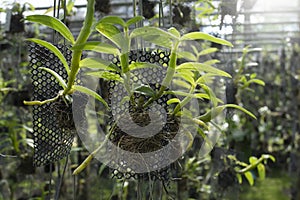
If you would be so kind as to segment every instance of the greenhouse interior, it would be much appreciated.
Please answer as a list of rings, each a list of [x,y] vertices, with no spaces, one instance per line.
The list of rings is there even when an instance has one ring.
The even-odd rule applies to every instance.
[[[0,7],[0,194],[0,200],[252,200],[300,200],[300,14],[300,0],[66,0],[1,0]]]

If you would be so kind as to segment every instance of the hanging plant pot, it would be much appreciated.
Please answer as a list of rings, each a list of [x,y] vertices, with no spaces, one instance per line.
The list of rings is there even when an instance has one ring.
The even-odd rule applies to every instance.
[[[37,105],[33,106],[33,124],[34,146],[34,166],[43,166],[61,159],[69,154],[73,141],[75,129],[72,114],[72,105],[68,99],[59,98],[57,101],[41,105]],[[39,68],[41,67],[45,67],[53,70],[60,75],[66,80],[67,78],[67,73],[64,67],[57,57],[54,54],[44,47],[34,44],[30,44],[29,49],[30,65],[32,77],[33,93],[33,99],[41,101],[55,97],[62,88],[54,77],[49,73]],[[63,46],[56,46],[63,52],[64,52],[68,62],[70,62],[72,52]]]
[[[135,69],[131,71],[132,75],[132,85],[137,85],[138,89],[132,95],[130,101],[123,103],[122,99],[127,96],[127,92],[120,82],[109,81],[109,97],[108,101],[112,110],[111,117],[110,141],[116,146],[121,149],[126,153],[141,155],[142,154],[152,153],[157,161],[150,164],[156,165],[163,162],[168,159],[173,160],[181,154],[181,148],[178,142],[172,141],[178,133],[180,125],[180,117],[174,116],[168,113],[168,111],[174,109],[173,104],[170,105],[166,102],[175,96],[166,94],[153,102],[150,106],[145,107],[141,106],[150,99],[151,92],[158,92],[160,87],[160,83],[166,72],[166,67],[159,68],[149,68]],[[157,51],[132,51],[129,56],[130,62],[136,62],[159,63],[163,65],[167,64],[169,60],[169,53]],[[118,152],[114,162],[118,163],[118,170],[114,171],[113,176],[119,178],[126,178],[137,177],[136,170],[143,168],[156,168],[153,166],[145,166],[145,163],[137,163],[136,160],[125,161],[125,163],[136,163],[130,167],[123,164],[124,160],[118,160],[118,156],[123,157],[122,153]],[[162,179],[168,179],[168,167],[161,170],[151,172],[152,176]],[[159,151],[172,142],[171,149],[168,153],[161,155]],[[118,65],[120,60],[113,58],[114,64]],[[128,174],[123,172],[128,170]],[[146,173],[144,177],[149,177]]]
[[[10,10],[8,10],[6,14],[6,31],[10,33],[20,33],[25,31],[25,26],[23,21],[24,17],[22,13],[14,13]]]
[[[173,15],[172,19],[173,23],[178,24],[182,26],[187,23],[191,21],[191,15],[190,17],[191,12],[191,9],[187,6],[182,5],[184,4],[177,4],[179,5],[175,5],[173,9]]]
[[[154,9],[155,5],[155,2],[149,1],[150,0],[145,0],[141,3],[143,3],[142,8],[143,6],[143,15],[146,19],[150,19],[154,17],[155,15]]]
[[[99,12],[101,13],[108,14],[112,11],[111,10],[110,0],[96,0],[95,3],[95,12]]]
[[[220,4],[221,14],[221,16],[229,15],[232,16],[236,16],[237,14],[237,0],[222,0]]]

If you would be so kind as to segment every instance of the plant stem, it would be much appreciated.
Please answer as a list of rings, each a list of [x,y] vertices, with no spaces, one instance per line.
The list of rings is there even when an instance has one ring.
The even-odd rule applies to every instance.
[[[90,34],[94,16],[94,8],[95,0],[87,0],[87,11],[83,26],[75,43],[74,46],[81,44],[86,42]],[[67,87],[64,91],[64,95],[72,93],[72,86],[74,85],[76,77],[78,73],[79,69],[79,63],[81,59],[82,54],[82,50],[74,50],[72,54],[71,65],[71,70],[68,79]]]
[[[192,100],[192,97],[191,96],[187,96],[180,102],[182,103],[177,104],[177,105],[174,110],[172,114],[172,115],[176,115],[180,110],[183,106],[185,106],[188,102]],[[195,90],[195,87],[194,84],[191,88],[189,93],[192,94],[193,94]]]
[[[168,88],[171,83],[171,82],[176,71],[177,55],[178,48],[180,43],[179,39],[178,41],[176,41],[172,48],[171,53],[169,64],[166,75],[157,94],[149,99],[143,106],[143,108],[145,108],[150,105],[154,101],[160,98],[163,94],[166,89],[167,88]]]

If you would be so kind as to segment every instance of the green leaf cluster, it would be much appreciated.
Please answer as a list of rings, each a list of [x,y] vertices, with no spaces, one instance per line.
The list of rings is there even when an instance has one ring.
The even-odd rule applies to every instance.
[[[254,174],[253,170],[255,170],[256,169],[258,176],[260,180],[264,180],[266,175],[266,171],[265,166],[267,163],[267,162],[269,159],[274,162],[276,161],[275,157],[271,155],[267,154],[264,154],[259,158],[252,156],[249,159],[249,164],[244,162],[239,161],[235,156],[229,155],[228,158],[235,163],[236,167],[235,168],[236,175],[239,183],[241,184],[243,179],[242,180],[242,175],[243,175],[251,186],[254,185]]]

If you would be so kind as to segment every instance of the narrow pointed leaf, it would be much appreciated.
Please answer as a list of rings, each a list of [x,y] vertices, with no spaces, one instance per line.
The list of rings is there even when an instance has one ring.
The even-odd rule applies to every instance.
[[[193,86],[196,85],[195,82],[194,78],[193,77],[194,74],[190,71],[186,70],[182,71],[177,71],[179,72],[175,74],[174,77],[178,77],[181,78],[189,83]]]
[[[199,84],[200,87],[206,92],[209,97],[211,102],[212,102],[213,106],[215,107],[217,106],[219,101],[218,100],[218,99],[213,91],[210,87],[205,84]]]
[[[249,85],[251,83],[255,83],[262,86],[265,86],[265,82],[259,79],[252,79],[248,81]]]
[[[165,94],[169,94],[181,96],[195,98],[201,99],[204,97],[201,95],[193,94],[181,91],[166,91]]]
[[[265,168],[265,166],[261,163],[257,165],[257,169],[259,177],[261,180],[264,180],[266,175]]]
[[[67,86],[67,85],[63,78],[53,70],[45,67],[40,67],[39,69],[46,71],[54,76],[57,81],[58,81],[59,85],[61,85],[63,88],[64,90]]]
[[[178,66],[177,65],[177,70],[184,69],[194,69],[199,71],[200,72],[207,72],[215,74],[219,76],[222,76],[231,78],[231,75],[226,72],[222,70],[220,70],[216,68],[206,64],[195,62],[187,62],[182,64]]]
[[[103,104],[107,109],[108,107],[108,105],[104,99],[98,94],[94,91],[86,87],[78,85],[75,85],[74,84],[73,89],[78,91],[81,92],[82,92],[89,95],[93,97]]]
[[[130,36],[131,38],[140,37],[144,37],[152,35],[155,36],[159,36],[171,39],[178,40],[178,38],[172,34],[159,28],[155,27],[151,27],[147,26],[149,27],[143,27],[135,29],[131,32]]]
[[[116,81],[123,82],[123,78],[120,78],[122,77],[118,74],[112,72],[102,71],[99,71],[95,72],[89,72],[85,74],[93,76],[100,78],[104,78],[103,79]]]
[[[253,118],[256,119],[256,116],[249,111],[242,107],[235,104],[225,104],[227,105],[223,105],[227,108],[234,108],[240,110],[248,115]]]
[[[130,19],[126,22],[126,26],[129,27],[131,25],[143,20],[145,18],[142,16],[138,16],[134,17]]]
[[[181,40],[195,40],[199,39],[201,40],[205,40],[219,44],[226,45],[232,47],[234,46],[230,43],[230,42],[213,36],[202,32],[190,32],[192,33],[188,33],[182,36]]]
[[[252,164],[256,163],[258,159],[256,157],[252,156],[249,158],[249,163]]]
[[[253,177],[250,171],[248,171],[244,173],[245,176],[248,182],[252,187],[254,183],[254,181]]]
[[[191,87],[191,85],[185,81],[181,79],[178,79],[174,77],[173,81],[173,85],[174,84],[179,87],[188,89],[188,91]]]
[[[123,26],[121,27],[125,27],[126,25],[125,21],[120,17],[116,16],[107,16],[103,17],[100,21],[100,23],[112,24],[113,25],[117,24]]]
[[[209,49],[202,50],[199,54],[199,56],[201,56],[213,53],[217,52],[219,50],[216,48],[207,48]]]
[[[168,105],[176,103],[180,103],[180,100],[177,98],[171,98],[173,99],[169,99],[167,102]]]
[[[123,37],[121,32],[116,26],[109,24],[104,23],[100,23],[96,25],[96,30],[111,41],[112,42],[118,47],[121,48],[122,46],[122,41],[124,41],[124,37]]]
[[[91,41],[89,42],[85,42],[87,43],[77,45],[72,47],[71,49],[74,50],[88,50],[100,53],[111,54],[115,55],[119,55],[120,53],[118,49],[114,46],[109,44],[96,41]]]
[[[182,51],[178,52],[178,57],[181,58],[187,59],[188,61],[192,61],[196,62],[197,60],[196,56],[192,53],[187,51]]]
[[[216,59],[210,59],[212,60],[208,60],[202,63],[208,65],[213,65],[219,63],[220,63],[220,61]]]
[[[135,88],[134,89],[135,92],[148,96],[152,97],[153,96],[155,95],[155,92],[150,86],[146,85],[141,85]]]
[[[261,156],[265,159],[265,160],[270,159],[274,162],[276,161],[275,157],[271,155],[267,154],[265,154]]]
[[[69,71],[69,66],[64,56],[59,49],[52,44],[46,41],[38,39],[32,38],[28,39],[27,40],[38,44],[42,46],[43,46],[48,49],[56,55],[59,59],[65,68],[66,71],[69,75],[70,69]]]
[[[242,184],[242,178],[241,174],[238,174],[237,172],[236,176],[238,180],[238,183],[241,184]]]
[[[30,15],[25,18],[25,20],[38,23],[49,27],[57,31],[58,32],[67,40],[72,44],[76,43],[74,37],[71,32],[65,24],[58,19],[54,17],[45,15]]]
[[[120,71],[114,64],[109,61],[99,58],[86,58],[82,60],[81,60],[79,64],[80,67],[85,67],[95,69],[105,70],[116,71]]]
[[[142,27],[133,30],[130,35],[130,38],[142,37],[145,40],[152,43],[162,47],[171,48],[172,46],[172,40],[178,40],[178,38],[174,36],[174,35],[159,28],[153,27]]]
[[[176,28],[172,27],[168,29],[168,32],[174,35],[175,37],[180,38],[181,34],[180,33]]]
[[[159,67],[158,65],[145,62],[135,62],[137,63],[132,63],[129,65],[129,69],[132,70],[138,69],[149,68],[155,68]]]

